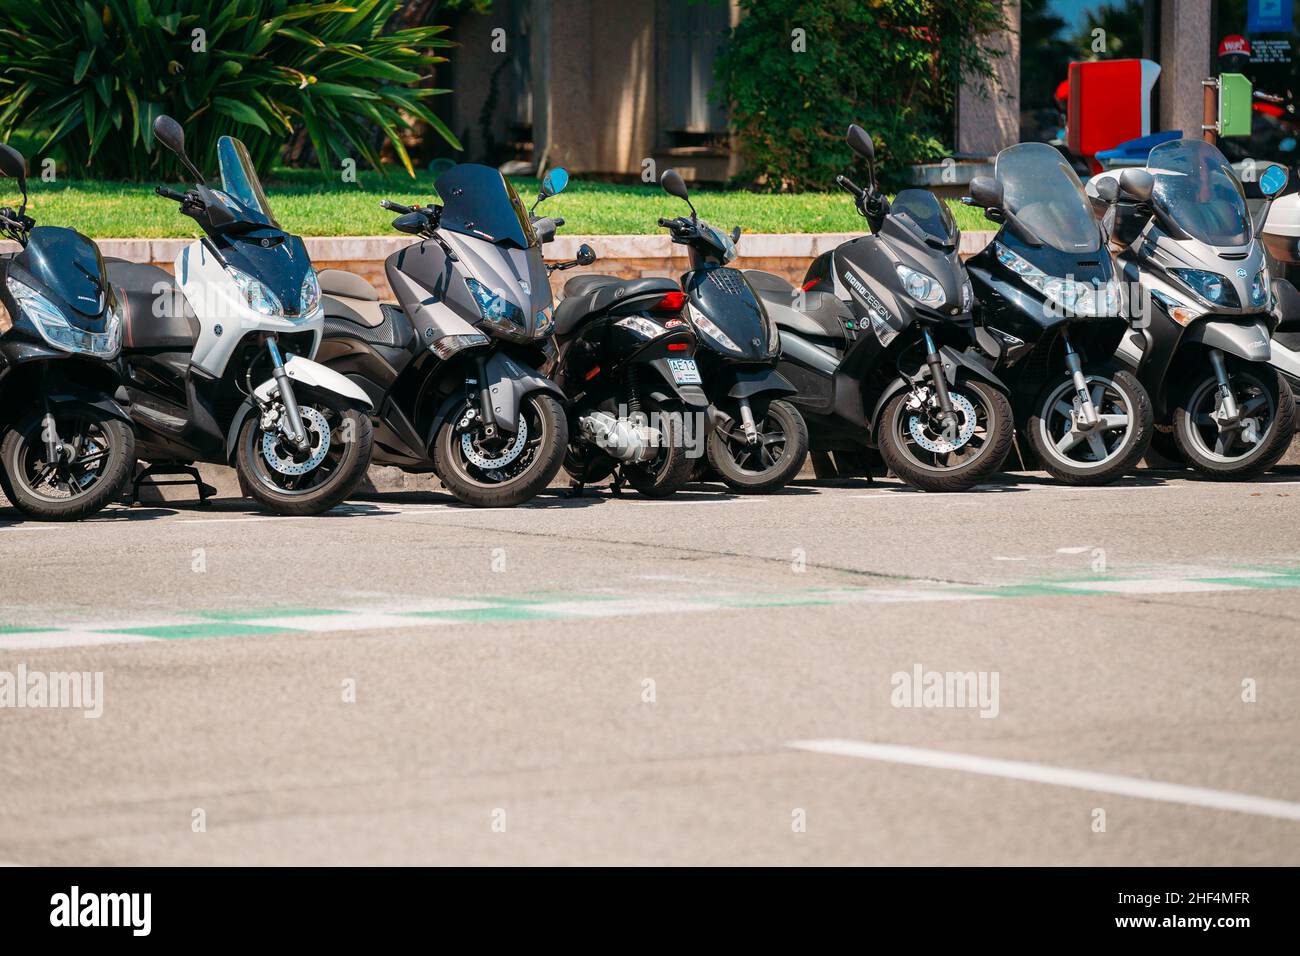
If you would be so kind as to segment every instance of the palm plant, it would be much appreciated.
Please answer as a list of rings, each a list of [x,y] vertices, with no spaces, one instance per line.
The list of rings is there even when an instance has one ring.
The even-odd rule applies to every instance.
[[[152,122],[161,112],[173,116],[185,126],[190,152],[201,165],[213,157],[217,138],[226,133],[243,139],[260,168],[271,166],[287,139],[304,129],[323,171],[348,158],[359,158],[380,169],[375,130],[380,131],[409,173],[414,169],[397,131],[413,116],[424,121],[457,149],[456,137],[430,109],[427,99],[449,91],[420,85],[445,58],[431,51],[454,44],[438,36],[446,27],[424,26],[385,30],[401,0],[354,0],[350,3],[271,0],[0,0],[0,136],[7,138],[18,128],[37,135],[38,155],[56,147],[75,170],[108,178],[138,179],[176,170],[172,157],[153,139]]]

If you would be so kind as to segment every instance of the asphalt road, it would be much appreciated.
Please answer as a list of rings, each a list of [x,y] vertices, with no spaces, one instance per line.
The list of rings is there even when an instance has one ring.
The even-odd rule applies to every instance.
[[[1295,864],[1300,858],[1300,468],[1249,484],[1218,484],[1156,471],[1105,489],[1071,489],[1030,474],[965,495],[919,495],[891,481],[799,484],[772,498],[737,498],[704,484],[664,503],[599,491],[573,501],[553,493],[517,510],[468,510],[442,495],[396,494],[351,503],[320,519],[277,519],[238,501],[109,511],[81,525],[32,524],[0,506],[0,706],[0,768],[0,862],[23,864],[409,864],[422,863],[805,864]],[[42,707],[32,684],[76,671],[103,694]]]

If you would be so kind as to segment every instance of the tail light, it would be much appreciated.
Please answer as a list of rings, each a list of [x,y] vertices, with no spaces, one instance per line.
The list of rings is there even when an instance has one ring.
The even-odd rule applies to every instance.
[[[822,280],[819,278],[815,278],[807,281],[800,287],[805,292],[810,290]]]
[[[652,311],[678,312],[685,305],[687,297],[685,293],[680,291],[673,291],[667,293],[652,307]]]
[[[671,343],[667,345],[667,350],[676,352],[679,351],[687,351],[689,347],[689,343]]]

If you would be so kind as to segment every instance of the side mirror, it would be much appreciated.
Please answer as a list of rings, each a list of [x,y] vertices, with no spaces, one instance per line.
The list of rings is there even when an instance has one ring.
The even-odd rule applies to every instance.
[[[1100,202],[1108,206],[1117,202],[1120,195],[1120,186],[1118,181],[1112,177],[1100,178],[1095,187],[1096,197]]]
[[[589,245],[584,243],[577,249],[576,261],[579,266],[587,266],[593,264],[597,259],[597,255]]]
[[[196,177],[196,181],[200,183],[205,182],[204,178],[188,157],[185,150],[185,137],[183,129],[179,123],[171,117],[161,113],[153,122],[153,132],[156,139],[163,145],[175,154],[189,171]]]
[[[730,236],[733,243],[734,244],[738,242],[741,236],[741,230],[739,226],[735,226],[731,232]]]
[[[567,187],[569,180],[569,175],[564,168],[556,168],[547,172],[542,181],[537,201],[550,198],[560,193]]]
[[[1004,195],[1001,183],[993,177],[983,176],[977,176],[971,179],[969,186],[971,204],[987,209],[1001,209],[1004,203]]]
[[[22,192],[26,194],[26,161],[22,154],[15,148],[6,144],[0,144],[0,173],[8,177],[16,179]]]
[[[1288,169],[1280,164],[1272,163],[1266,166],[1259,178],[1258,183],[1261,194],[1267,198],[1271,199],[1280,194],[1287,184],[1289,177]]]
[[[1139,202],[1149,202],[1153,193],[1154,181],[1153,176],[1148,171],[1134,168],[1123,169],[1120,175],[1118,185],[1121,193]]]
[[[661,178],[661,186],[668,194],[689,202],[689,194],[686,186],[680,174],[674,168],[665,171]]]
[[[865,130],[856,124],[852,124],[847,129],[846,140],[851,149],[869,162],[875,162],[874,146],[870,136]]]

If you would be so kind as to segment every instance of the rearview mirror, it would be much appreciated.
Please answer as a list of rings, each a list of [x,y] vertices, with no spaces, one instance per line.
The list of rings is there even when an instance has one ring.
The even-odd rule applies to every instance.
[[[1121,192],[1139,202],[1146,202],[1150,201],[1155,183],[1152,174],[1143,169],[1129,168],[1121,172],[1118,185]]]
[[[870,162],[874,162],[874,146],[870,136],[865,130],[856,124],[852,124],[847,128],[846,141],[852,150]]]
[[[1118,181],[1112,177],[1103,177],[1098,180],[1095,187],[1095,192],[1099,201],[1107,205],[1113,204],[1118,201],[1120,193],[1120,187]]]
[[[577,251],[576,260],[579,265],[584,266],[590,265],[596,261],[597,257],[595,251],[586,243],[580,245]]]
[[[183,129],[179,123],[171,117],[161,113],[153,122],[153,132],[156,139],[178,157],[183,164],[195,177],[197,182],[201,183],[205,182],[203,176],[190,160],[185,150],[185,137]]]
[[[550,198],[562,192],[566,187],[569,181],[569,175],[564,168],[556,168],[547,172],[542,181],[539,194],[539,200]]]
[[[1286,186],[1290,175],[1286,167],[1272,162],[1266,166],[1259,178],[1258,183],[1261,194],[1270,199],[1281,193]]]
[[[0,144],[0,173],[17,180],[21,191],[26,193],[26,162],[22,154],[15,148],[6,144]]]
[[[1001,209],[1004,202],[1003,189],[1001,183],[993,177],[983,176],[972,177],[969,186],[970,197],[974,205],[987,209]]]
[[[669,169],[661,176],[661,187],[669,194],[689,202],[689,194],[686,186],[680,174],[674,169]]]

